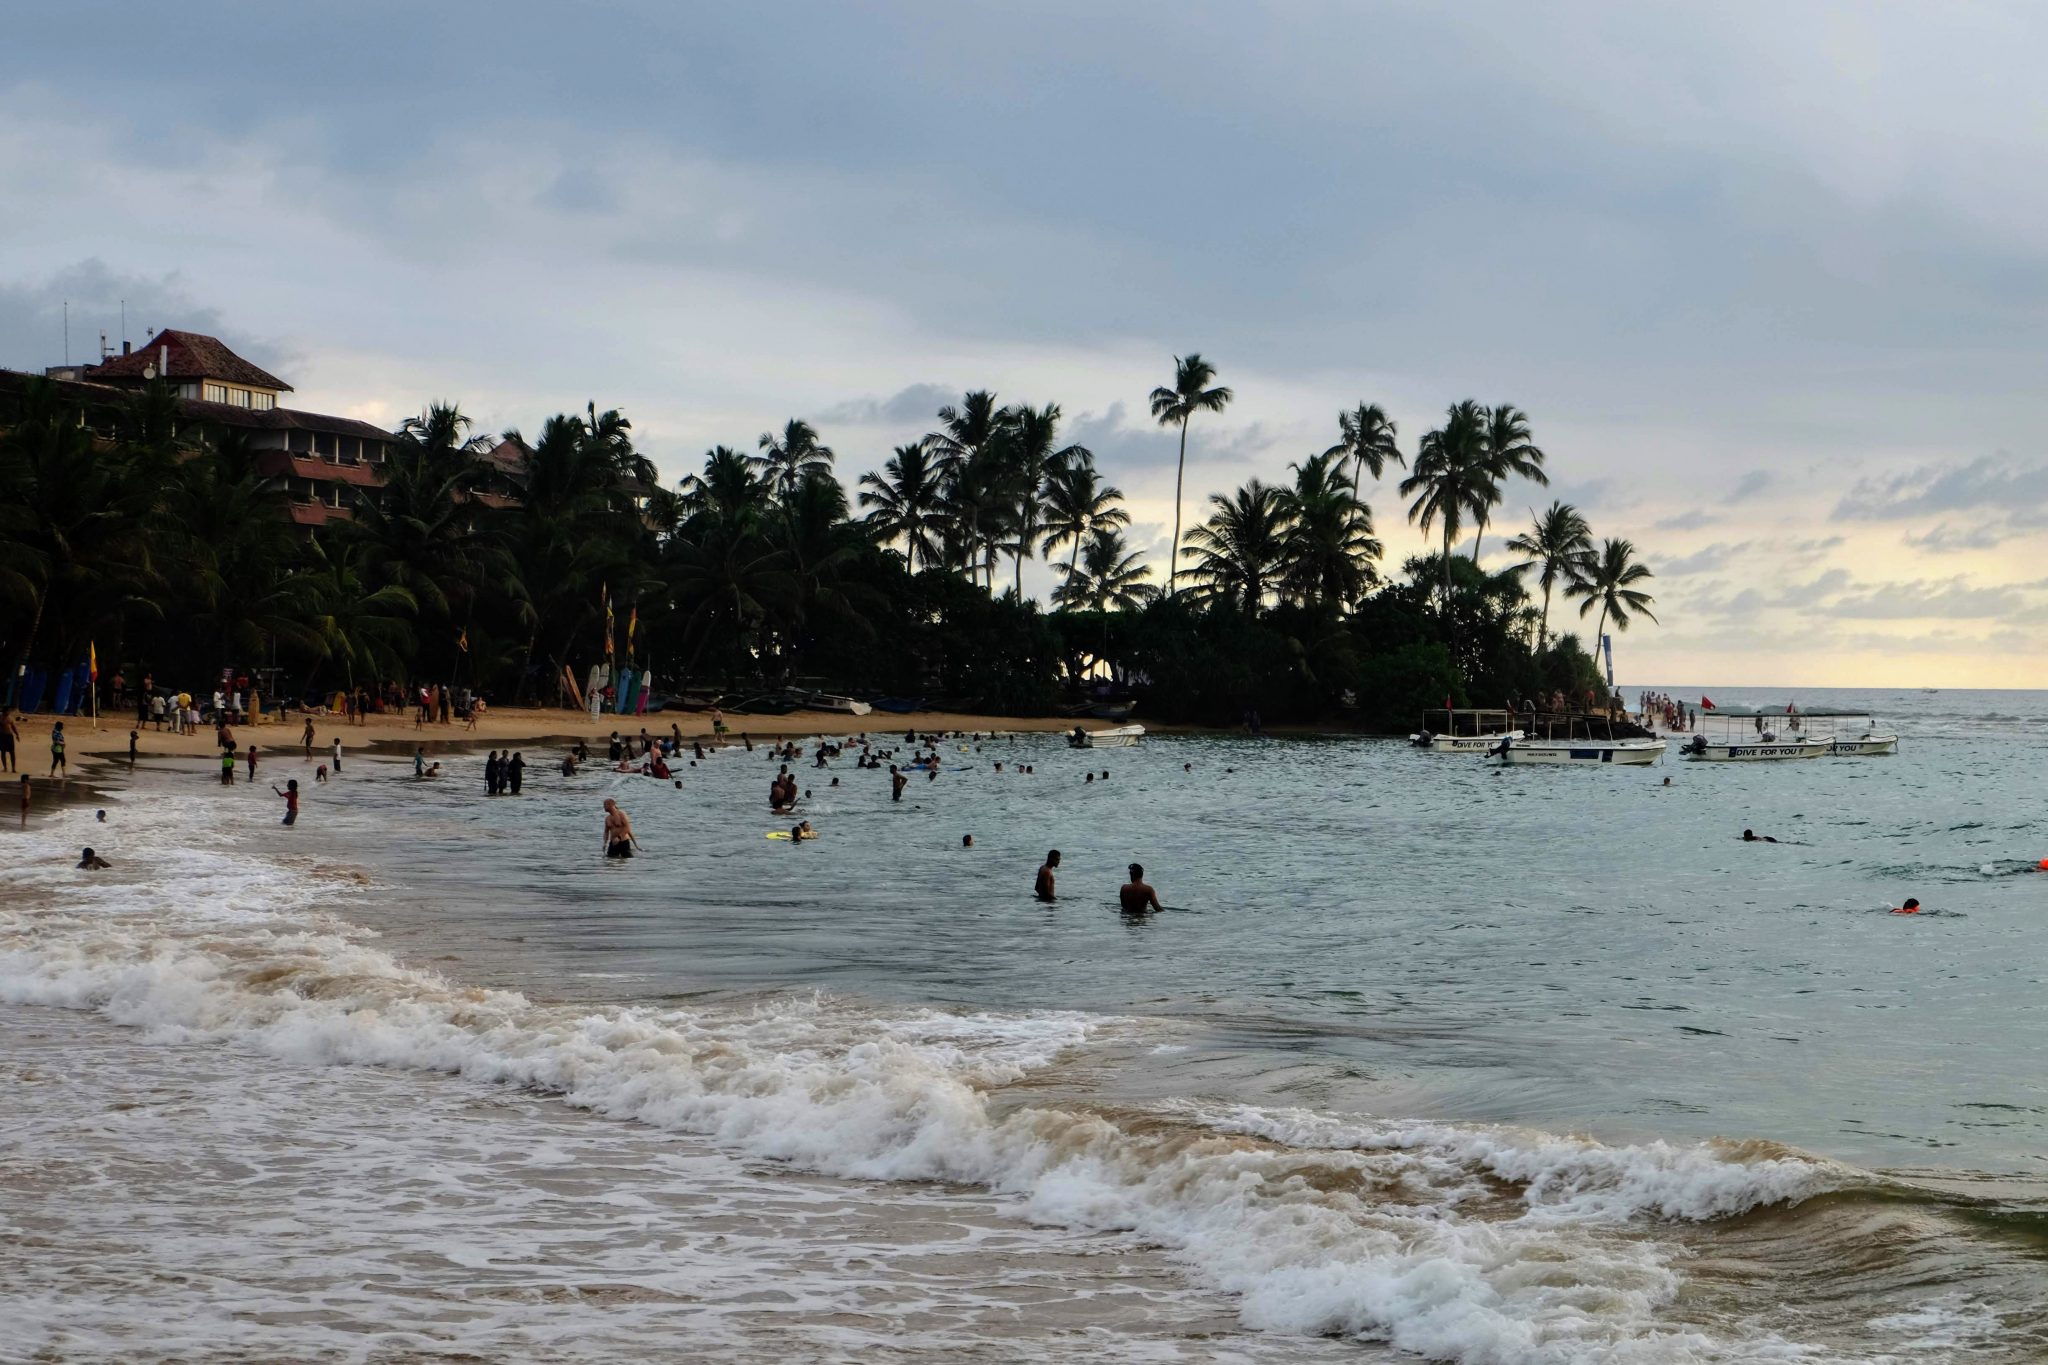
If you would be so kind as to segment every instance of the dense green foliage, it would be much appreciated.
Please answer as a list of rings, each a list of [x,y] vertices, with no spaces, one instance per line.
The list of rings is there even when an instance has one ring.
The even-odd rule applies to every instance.
[[[95,641],[103,664],[196,688],[226,667],[279,666],[290,692],[383,681],[473,683],[501,702],[560,702],[564,677],[615,654],[653,669],[660,689],[755,694],[793,685],[892,695],[1003,713],[1046,713],[1106,691],[1135,697],[1147,718],[1233,724],[1255,709],[1266,723],[1333,722],[1406,729],[1425,707],[1564,695],[1580,703],[1598,686],[1594,663],[1572,635],[1549,632],[1554,595],[1618,630],[1649,611],[1648,572],[1624,539],[1595,548],[1583,516],[1558,502],[1507,544],[1524,561],[1495,574],[1452,547],[1466,528],[1483,534],[1511,481],[1548,482],[1525,414],[1511,405],[1456,404],[1422,440],[1399,488],[1411,518],[1441,546],[1387,575],[1365,491],[1404,458],[1387,414],[1366,403],[1340,415],[1336,444],[1289,467],[1289,480],[1216,493],[1184,539],[1175,591],[1124,540],[1131,518],[1085,448],[1062,440],[1060,406],[1006,405],[980,390],[938,411],[932,432],[858,477],[850,504],[835,452],[808,423],[793,419],[746,450],[719,446],[674,487],[661,487],[618,410],[549,417],[514,470],[480,458],[485,442],[454,406],[436,406],[402,427],[380,491],[313,537],[293,529],[284,492],[238,436],[178,430],[178,403],[160,389],[134,397],[117,432],[90,433],[54,385],[34,383],[0,442],[0,644],[8,666],[74,664]],[[1150,401],[1184,445],[1191,419],[1231,401],[1210,363],[1190,354]],[[1022,595],[1024,561],[1042,555],[1057,578],[1050,610]]]

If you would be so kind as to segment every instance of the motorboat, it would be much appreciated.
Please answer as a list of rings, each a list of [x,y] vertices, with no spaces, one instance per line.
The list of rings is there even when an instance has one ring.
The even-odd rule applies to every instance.
[[[1143,725],[1134,724],[1127,726],[1091,731],[1077,725],[1067,736],[1068,747],[1078,749],[1128,747],[1135,746],[1146,731]]]
[[[1439,753],[1490,754],[1503,738],[1523,739],[1524,731],[1512,728],[1512,715],[1504,710],[1442,708],[1424,713],[1419,730],[1408,737],[1413,747]]]
[[[1826,756],[1834,752],[1832,735],[1824,724],[1814,728],[1813,723],[1839,714],[1831,712],[1802,712],[1790,703],[1783,707],[1727,707],[1701,711],[1700,728],[1679,750],[1687,759],[1721,762],[1785,761]]]
[[[1640,728],[1623,722],[1619,727],[1612,717],[1593,714],[1540,714],[1529,717],[1528,734],[1500,735],[1486,752],[1499,757],[1504,764],[1520,765],[1589,763],[1640,766],[1657,763],[1668,752],[1665,740],[1642,732]]]
[[[806,706],[810,709],[859,716],[869,715],[874,708],[869,703],[838,694],[810,693],[805,698]]]
[[[1836,756],[1883,756],[1896,755],[1898,751],[1898,736],[1896,732],[1880,728],[1876,719],[1864,712],[1830,712],[1832,753]]]

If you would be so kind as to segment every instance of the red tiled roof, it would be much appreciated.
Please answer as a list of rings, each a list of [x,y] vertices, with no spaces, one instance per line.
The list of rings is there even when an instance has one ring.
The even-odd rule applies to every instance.
[[[359,420],[282,408],[262,410],[195,400],[181,400],[181,411],[191,417],[225,426],[270,430],[302,430],[353,436],[394,444],[398,438],[390,431]]]
[[[481,458],[503,472],[515,476],[524,476],[526,463],[532,452],[523,441],[515,438],[502,440],[482,454]]]
[[[352,521],[353,513],[349,507],[335,508],[318,503],[308,503],[292,502],[289,509],[292,522],[303,526],[318,527],[333,521]]]
[[[356,486],[380,486],[383,481],[380,466],[361,464],[331,463],[319,457],[299,455],[283,451],[266,451],[259,454],[258,471],[267,477],[299,477],[317,482],[350,484]]]
[[[165,328],[139,349],[85,369],[85,379],[145,379],[145,370],[164,360],[165,368],[158,377],[180,380],[213,379],[251,387],[291,392],[291,386],[237,355],[216,337]]]

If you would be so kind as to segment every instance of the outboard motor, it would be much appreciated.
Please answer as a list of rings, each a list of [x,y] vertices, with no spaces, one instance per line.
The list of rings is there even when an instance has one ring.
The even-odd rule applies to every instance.
[[[1706,737],[1702,734],[1695,734],[1681,749],[1681,753],[1691,753],[1697,755],[1705,753],[1707,746]]]
[[[1496,756],[1504,758],[1512,745],[1513,735],[1505,735],[1498,743],[1490,747],[1487,752],[1489,756]]]
[[[1434,735],[1427,730],[1411,734],[1410,741],[1412,747],[1427,748],[1432,745]]]

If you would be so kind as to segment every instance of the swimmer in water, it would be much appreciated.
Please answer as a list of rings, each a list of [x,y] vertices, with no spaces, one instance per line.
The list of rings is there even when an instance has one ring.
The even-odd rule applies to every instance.
[[[1907,898],[1902,906],[1891,910],[1890,913],[1897,914],[1917,914],[1921,912],[1921,906],[1917,898]]]
[[[110,868],[111,864],[106,860],[98,855],[92,847],[84,847],[82,851],[81,859],[77,865],[78,870],[101,870]]]
[[[1119,888],[1120,908],[1125,914],[1138,914],[1155,912],[1163,910],[1154,888],[1144,881],[1144,868],[1138,862],[1128,865],[1129,881]]]
[[[962,840],[962,848],[970,848],[974,847],[974,838],[972,833],[963,835]]]
[[[1780,842],[1773,836],[1759,836],[1751,829],[1745,829],[1741,837],[1743,842],[1766,842],[1775,843]]]
[[[633,833],[629,817],[617,804],[614,799],[608,798],[603,803],[604,814],[603,837],[605,856],[612,859],[624,859],[632,857],[637,849],[637,841]]]
[[[1052,902],[1056,900],[1055,873],[1061,862],[1060,850],[1055,849],[1049,851],[1045,861],[1037,873],[1034,890],[1035,897],[1042,902]]]

